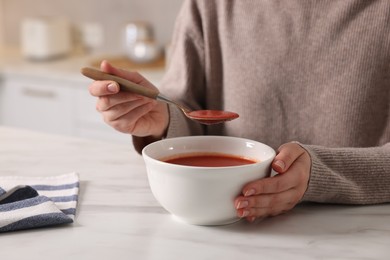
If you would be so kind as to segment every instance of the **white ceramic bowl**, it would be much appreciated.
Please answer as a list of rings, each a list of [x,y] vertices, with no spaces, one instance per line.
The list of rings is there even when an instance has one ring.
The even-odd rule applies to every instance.
[[[145,161],[150,187],[157,201],[169,212],[186,223],[201,225],[220,225],[232,223],[238,220],[234,206],[234,200],[241,192],[243,185],[251,181],[269,176],[271,163],[275,155],[275,151],[270,147],[262,143],[247,139],[223,136],[188,136],[161,140],[148,145],[143,149],[142,154]],[[165,162],[160,159],[182,154],[200,153],[223,153],[252,159],[259,162],[245,165],[225,167],[199,167],[178,165]]]

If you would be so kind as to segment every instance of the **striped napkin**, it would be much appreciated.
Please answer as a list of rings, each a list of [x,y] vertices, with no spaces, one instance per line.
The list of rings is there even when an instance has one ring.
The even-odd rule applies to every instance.
[[[77,173],[71,173],[62,175],[47,177],[33,177],[11,176],[0,176],[0,232],[5,232],[63,224],[72,223],[75,217],[78,198],[79,184],[79,178]]]

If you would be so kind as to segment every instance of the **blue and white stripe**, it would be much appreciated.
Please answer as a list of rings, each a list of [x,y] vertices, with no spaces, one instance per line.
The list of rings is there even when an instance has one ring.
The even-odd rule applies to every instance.
[[[72,223],[75,217],[77,205],[79,188],[79,178],[77,172],[63,175],[48,177],[32,177],[10,176],[0,176],[0,232],[4,232],[62,224]]]

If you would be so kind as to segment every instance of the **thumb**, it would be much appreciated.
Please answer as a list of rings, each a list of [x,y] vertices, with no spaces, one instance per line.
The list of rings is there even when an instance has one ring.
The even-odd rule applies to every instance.
[[[107,61],[103,59],[100,66],[101,70],[107,73],[118,76],[118,77],[126,79],[138,84],[145,85],[150,84],[142,75],[137,72],[128,71],[120,68],[115,67]]]
[[[115,67],[110,63],[106,60],[103,60],[100,65],[101,70],[107,73],[116,75],[120,77],[126,76],[125,75],[126,72],[123,70]]]
[[[272,164],[272,168],[278,173],[282,173],[286,172],[296,159],[297,159],[306,151],[296,142],[291,142],[281,145],[278,149],[278,153],[275,157]]]

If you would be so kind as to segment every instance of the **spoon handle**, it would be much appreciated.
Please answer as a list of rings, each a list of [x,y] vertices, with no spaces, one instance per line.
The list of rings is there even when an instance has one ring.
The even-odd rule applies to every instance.
[[[123,91],[133,92],[134,93],[154,99],[156,99],[159,94],[158,90],[148,88],[135,83],[117,76],[106,73],[99,70],[87,67],[85,67],[81,69],[81,73],[85,76],[92,79],[97,80],[111,80],[116,82],[120,85],[120,89]]]

